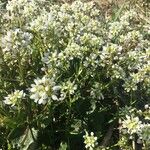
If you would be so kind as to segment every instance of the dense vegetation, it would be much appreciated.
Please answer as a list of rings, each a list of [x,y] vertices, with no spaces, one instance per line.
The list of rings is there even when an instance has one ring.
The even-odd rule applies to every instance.
[[[150,24],[149,19],[150,13],[147,1],[139,6],[136,2],[132,5],[128,2],[111,7],[109,13],[104,11],[98,3],[76,1],[68,4],[59,2],[43,0],[12,0],[5,3],[1,0],[0,9],[0,112],[0,149],[5,150],[81,150],[87,149],[90,150],[138,150],[149,150],[150,146]]]

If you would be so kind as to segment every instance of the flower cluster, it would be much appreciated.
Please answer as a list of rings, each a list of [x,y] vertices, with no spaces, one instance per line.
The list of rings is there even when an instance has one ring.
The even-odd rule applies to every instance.
[[[141,126],[141,130],[138,134],[140,140],[144,141],[150,145],[150,124],[142,124]]]
[[[98,122],[92,125],[98,130],[106,129],[103,121],[114,120],[113,116],[117,113],[117,108],[123,105],[137,104],[138,107],[143,103],[148,102],[150,94],[150,45],[149,38],[150,30],[148,21],[138,13],[136,9],[131,9],[127,7],[114,17],[109,19],[102,15],[101,10],[100,11],[94,2],[90,2],[84,3],[80,1],[75,1],[70,4],[64,3],[63,4],[53,3],[47,0],[9,0],[5,6],[0,7],[0,41],[0,100],[1,98],[0,106],[6,113],[8,108],[4,105],[9,105],[13,107],[19,105],[20,110],[26,110],[18,112],[14,109],[3,117],[2,120],[8,120],[8,126],[3,123],[3,125],[9,127],[15,131],[19,123],[19,128],[25,125],[31,117],[30,127],[43,128],[42,133],[53,131],[59,135],[62,135],[62,130],[68,133],[64,134],[70,136],[74,127],[80,129],[89,127],[90,122]],[[144,144],[149,137],[149,131],[150,108],[148,104],[141,112],[136,109],[124,112],[121,122],[121,130],[128,136],[132,136],[137,135]],[[86,132],[84,139],[86,149],[94,149],[97,143],[97,139],[92,131],[90,134]],[[11,121],[9,121],[12,116],[18,116],[13,121],[13,126]],[[3,98],[8,91],[14,91],[14,92]],[[99,127],[99,117],[104,119]],[[57,143],[52,141],[49,147],[58,147],[58,145],[54,146],[52,143]],[[108,111],[109,109],[116,110],[112,116],[112,111]],[[23,91],[26,91],[26,101],[24,102],[25,95]],[[125,141],[129,140],[126,138],[121,138]],[[106,114],[106,118],[101,116]],[[80,131],[76,131],[78,135]]]
[[[129,133],[131,135],[135,133],[139,132],[141,124],[141,122],[138,117],[132,117],[134,116],[129,117],[131,116],[126,116],[126,119],[122,121],[122,127],[123,129],[127,129],[127,133]]]
[[[3,19],[9,21],[7,20],[11,21],[12,24],[15,24],[20,23],[18,24],[23,25],[22,23],[26,22],[27,23],[38,13],[41,11],[41,6],[43,6],[45,1],[46,0],[15,0],[11,1],[9,0],[6,6],[6,12],[3,16]]]
[[[132,139],[135,135],[135,133],[138,137],[137,143],[143,143],[147,146],[150,146],[149,140],[150,136],[150,124],[148,122],[150,119],[146,116],[149,116],[150,114],[149,109],[149,105],[147,105],[149,104],[145,105],[145,109],[143,111],[129,108],[132,109],[128,112],[130,115],[131,116],[127,115],[126,114],[126,118],[124,118],[121,122],[121,128],[120,128],[123,135],[129,134],[127,135]],[[143,119],[140,119],[141,118]]]
[[[93,135],[95,134],[92,132],[91,131],[90,136],[86,130],[86,134],[82,137],[84,138],[85,148],[91,150],[93,150],[97,144],[97,137]]]
[[[56,83],[52,80],[54,79],[47,78],[45,75],[42,79],[38,78],[34,80],[35,84],[31,84],[31,88],[30,90],[31,94],[30,98],[34,100],[34,102],[38,103],[39,104],[46,104],[48,100],[49,98],[50,100],[50,96],[52,88],[55,84]]]
[[[28,54],[31,54],[32,52],[30,44],[31,44],[31,39],[32,41],[33,35],[31,33],[25,32],[18,28],[15,29],[10,30],[9,29],[3,37],[2,35],[1,42],[2,52],[4,55],[4,60],[7,61],[17,60],[18,56],[23,57]]]
[[[10,94],[6,97],[5,98],[4,103],[8,105],[11,105],[11,107],[18,105],[23,98],[25,97],[25,93],[22,91],[16,90]]]

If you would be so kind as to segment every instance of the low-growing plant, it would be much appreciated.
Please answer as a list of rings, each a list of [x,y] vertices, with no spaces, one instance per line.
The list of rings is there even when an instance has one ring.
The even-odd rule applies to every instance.
[[[119,147],[124,149],[136,149],[132,142],[136,143],[136,139],[142,143],[141,147],[145,150],[149,147],[149,143],[145,139],[150,138],[149,129],[149,124],[150,80],[150,28],[149,23],[143,13],[142,15],[135,9],[126,8],[121,10],[119,14],[111,17],[103,16],[95,3],[91,2],[85,3],[76,1],[71,4],[64,4],[58,5],[45,0],[13,0],[1,5],[0,32],[1,43],[0,48],[0,146],[2,149],[15,150],[19,149],[23,150],[32,149],[63,150],[68,149],[72,150],[83,149],[119,149]],[[138,110],[142,110],[144,105],[146,110],[142,112]],[[145,117],[148,116],[147,122]]]

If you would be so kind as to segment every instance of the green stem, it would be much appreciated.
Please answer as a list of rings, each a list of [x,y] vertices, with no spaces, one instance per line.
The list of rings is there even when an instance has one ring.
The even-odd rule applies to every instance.
[[[69,131],[70,127],[71,113],[71,97],[69,93],[68,109],[68,116],[67,120],[68,118],[67,123],[67,138],[68,146],[68,150],[70,150],[70,144]]]

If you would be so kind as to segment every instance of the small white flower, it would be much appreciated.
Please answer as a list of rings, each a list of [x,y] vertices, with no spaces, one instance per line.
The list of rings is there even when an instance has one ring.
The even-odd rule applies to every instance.
[[[16,57],[18,53],[23,55],[23,51],[21,54],[21,52],[23,49],[30,50],[31,38],[32,40],[33,36],[31,33],[25,32],[18,28],[13,30],[12,29],[7,31],[5,35],[2,36],[1,41],[2,50],[5,55],[10,53],[11,57]]]
[[[11,105],[12,107],[16,105],[18,103],[18,99],[19,100],[25,97],[25,93],[23,91],[15,90],[14,92],[10,94],[6,97],[5,98],[4,103],[8,105]]]
[[[140,127],[142,123],[139,119],[140,118],[136,117],[131,116],[131,117],[127,115],[125,120],[122,121],[122,129],[127,129],[127,132],[131,135],[138,132],[140,129]]]
[[[50,93],[53,86],[55,84],[53,80],[48,78],[47,78],[45,75],[42,79],[38,78],[34,80],[35,84],[31,84],[30,92],[31,92],[30,98],[35,100],[33,101],[37,103],[40,104],[46,104],[46,103],[48,99],[49,97],[50,99]]]
[[[59,100],[57,96],[56,95],[52,95],[52,99],[55,100]]]
[[[140,129],[140,131],[138,133],[139,138],[143,141],[149,142],[150,145],[150,124],[141,124]]]
[[[89,136],[88,132],[86,132],[86,134],[82,137],[84,138],[85,148],[88,149],[93,150],[97,144],[97,137],[95,137],[93,132],[91,132]]]
[[[148,109],[149,107],[149,105],[147,103],[144,107],[146,108],[144,109]]]
[[[61,86],[55,86],[51,89],[53,89],[53,91],[57,91],[61,89]]]
[[[77,86],[78,85],[74,84],[74,82],[68,81],[66,82],[64,82],[62,86],[62,91],[65,92],[65,91],[72,95],[75,94],[73,93],[77,90]]]

